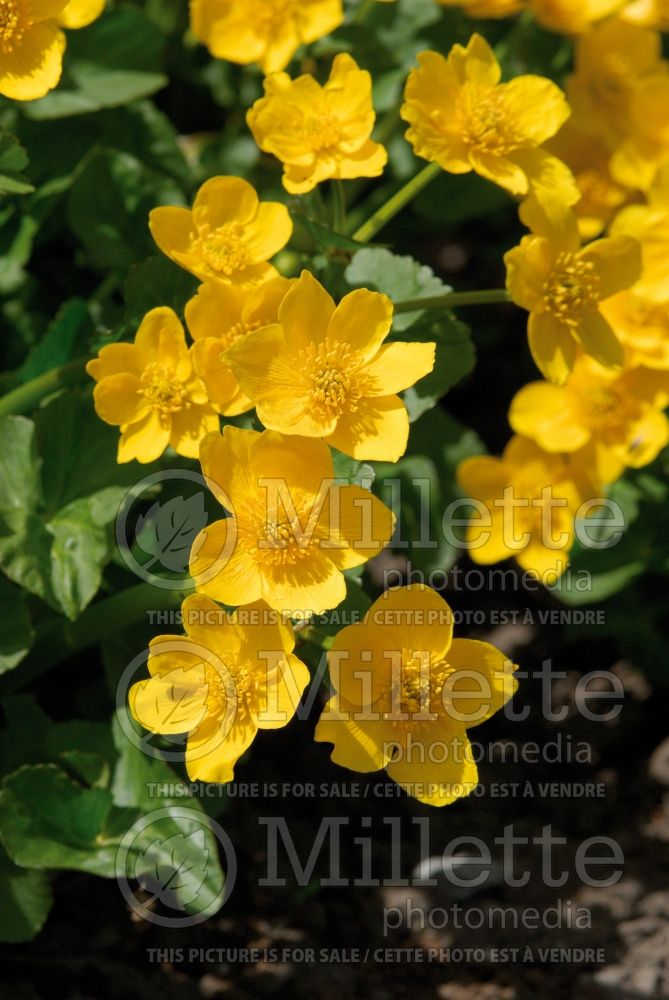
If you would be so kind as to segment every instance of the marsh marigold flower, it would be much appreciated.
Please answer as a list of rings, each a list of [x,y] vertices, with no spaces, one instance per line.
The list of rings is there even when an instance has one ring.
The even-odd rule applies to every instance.
[[[213,280],[248,288],[277,276],[278,272],[267,261],[286,245],[292,233],[292,224],[287,208],[280,203],[260,202],[253,186],[239,177],[219,176],[206,181],[198,191],[192,209],[170,206],[161,207],[151,210],[149,224],[154,240],[163,252],[182,267],[204,280]]]
[[[577,226],[573,217],[570,223],[550,236],[529,235],[504,256],[507,272],[507,287],[514,302],[529,311],[528,336],[531,353],[542,374],[552,382],[563,384],[573,366],[579,347],[606,367],[619,367],[623,362],[623,347],[599,308],[602,301],[635,283],[641,271],[641,255],[639,243],[626,235],[597,240],[581,248]]]
[[[645,298],[633,289],[622,292],[603,303],[602,312],[625,348],[626,363],[629,367],[642,366],[660,370],[669,370],[669,307],[664,303],[659,303]]]
[[[356,458],[395,461],[405,452],[409,429],[408,413],[397,392],[410,386],[434,368],[435,343],[384,343],[392,325],[393,303],[384,295],[361,288],[346,295],[338,306],[311,274],[305,270],[279,306],[278,323],[237,340],[224,355],[244,392],[255,403],[258,417],[267,428],[284,433],[323,438],[332,446]]]
[[[283,70],[301,45],[311,43],[336,29],[344,20],[342,0],[191,0],[191,27],[196,37],[205,44],[214,57],[242,64],[259,63],[266,74]]]
[[[114,343],[101,348],[98,357],[87,364],[87,371],[97,382],[94,391],[94,401],[97,415],[107,423],[121,427],[121,436],[118,451],[118,461],[122,463],[135,459],[142,463],[154,461],[170,445],[181,455],[192,458],[198,456],[200,439],[219,427],[219,418],[209,403],[205,388],[194,372],[192,351],[187,348],[183,326],[170,308],[162,307],[153,310],[146,315],[137,332],[134,343]]]
[[[284,164],[283,186],[294,195],[311,191],[318,183],[331,178],[347,179],[380,176],[387,161],[387,154],[384,147],[370,139],[375,120],[370,73],[359,68],[351,56],[345,53],[336,55],[328,82],[322,87],[313,76],[306,74],[292,81],[286,73],[273,74],[264,80],[265,96],[257,101],[247,114],[247,122],[260,149],[272,154]]]
[[[346,595],[343,571],[361,565],[383,548],[393,533],[394,516],[378,499],[360,486],[335,484],[331,452],[323,442],[265,431],[261,433],[226,426],[222,435],[212,434],[203,440],[199,454],[202,469],[216,498],[233,515],[207,526],[193,543],[190,568],[197,590],[227,605],[240,605],[263,599],[274,609],[302,618],[336,607]]]
[[[242,391],[235,376],[223,359],[226,350],[241,337],[260,328],[277,322],[279,307],[288,290],[292,287],[294,281],[278,276],[251,290],[209,281],[201,285],[195,297],[188,302],[185,309],[187,325],[194,340],[193,361],[195,370],[205,386],[210,401],[219,414],[233,416],[253,408],[253,403]]]
[[[662,59],[660,35],[656,32],[633,26],[615,17],[596,26],[576,42],[574,55],[575,71],[567,78],[566,91],[572,110],[572,122],[583,131],[600,136],[612,152],[633,127],[631,108],[635,94],[645,81],[667,73],[667,63]]]
[[[593,495],[598,485],[576,458],[548,453],[532,441],[515,435],[506,447],[501,458],[478,456],[466,459],[457,468],[457,481],[464,494],[475,503],[476,510],[467,528],[467,544],[470,558],[478,564],[491,564],[514,556],[522,568],[548,584],[555,582],[567,567],[569,551],[573,544],[575,517],[583,501]]]
[[[569,205],[578,200],[578,192],[568,169],[540,146],[555,133],[569,116],[569,107],[560,89],[548,79],[532,75],[520,76],[508,83],[500,83],[501,69],[492,49],[480,35],[474,34],[465,49],[457,43],[446,57],[428,50],[419,54],[419,68],[410,71],[400,116],[410,125],[406,135],[416,155],[439,164],[446,171],[458,174],[474,171],[516,196],[526,196],[532,188],[538,196]]]
[[[638,468],[651,462],[669,441],[669,422],[662,410],[669,400],[669,378],[649,369],[641,368],[613,371],[582,355],[577,360],[565,384],[559,387],[546,381],[527,384],[515,396],[510,407],[509,421],[514,431],[534,440],[544,450],[551,453],[574,452],[590,444],[594,455],[598,479],[603,484],[614,482],[628,466]]]
[[[252,743],[259,729],[275,729],[285,726],[293,716],[309,680],[309,671],[293,652],[295,642],[292,628],[261,602],[228,614],[206,596],[192,595],[183,602],[182,609],[185,636],[163,635],[152,639],[149,648],[148,667],[151,678],[134,684],[129,693],[129,705],[133,716],[150,732],[168,735],[188,733],[185,761],[189,779],[223,783],[233,780],[235,763]]]
[[[370,608],[362,623],[348,626],[337,633],[327,659],[335,693],[325,708],[316,729],[315,740],[333,743],[332,761],[356,772],[371,772],[385,768],[389,776],[414,797],[432,806],[444,806],[473,791],[479,779],[467,730],[487,720],[513,696],[518,684],[513,676],[516,666],[492,645],[481,641],[453,638],[453,615],[447,603],[426,585],[418,584],[387,590]]]
[[[65,48],[65,37],[60,26],[60,19],[68,0],[1,0],[0,5],[0,95],[22,101],[41,98],[57,85],[61,76],[63,55]]]
[[[105,7],[106,0],[71,0],[58,18],[63,27],[70,29],[79,29],[85,27],[97,19],[102,13]]]

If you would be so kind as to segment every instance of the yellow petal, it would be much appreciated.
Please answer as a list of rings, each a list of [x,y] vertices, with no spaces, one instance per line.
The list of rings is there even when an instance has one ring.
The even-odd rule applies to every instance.
[[[459,463],[457,470],[457,481],[459,486],[468,497],[483,499],[501,495],[504,488],[508,483],[508,472],[500,459],[488,456],[472,456]]]
[[[387,774],[410,795],[420,801],[432,806],[443,807],[472,792],[478,783],[478,773],[476,764],[472,762],[472,748],[463,730],[458,735],[458,743],[443,741],[450,752],[448,759],[441,765],[431,763],[429,757],[430,743],[423,747],[414,745],[412,754],[407,751],[407,758],[389,762],[387,769]]]
[[[149,411],[149,405],[142,391],[142,386],[138,378],[133,374],[125,374],[121,373],[105,377],[94,388],[94,400],[96,412],[101,419],[110,424],[117,425],[129,424],[139,420]]]
[[[86,368],[87,373],[97,381],[111,375],[129,373],[139,378],[149,360],[134,344],[124,343],[116,343],[104,346],[100,351],[98,357],[88,362]]]
[[[79,29],[88,25],[97,19],[102,13],[105,7],[105,0],[71,0],[59,16],[60,23],[67,29]]]
[[[0,94],[11,99],[23,101],[38,99],[44,96],[58,84],[61,76],[63,55],[66,43],[64,34],[59,28],[57,21],[49,20],[31,24],[25,28],[19,42],[11,50],[3,47],[0,59]]]
[[[183,254],[188,252],[192,240],[195,236],[192,214],[190,210],[182,207],[166,206],[153,209],[149,215],[149,228],[154,240],[161,251],[172,258],[175,253]]]
[[[598,310],[592,309],[586,311],[581,315],[579,325],[574,332],[586,352],[603,366],[618,368],[622,366],[624,361],[624,351],[622,346],[609,323]]]
[[[245,227],[254,220],[259,206],[258,196],[253,186],[242,178],[231,176],[218,176],[210,179],[201,186],[194,201],[192,215],[194,223],[197,229],[207,226],[211,229],[215,230],[231,222],[236,222]]]
[[[253,404],[241,390],[236,378],[230,368],[220,360],[225,348],[223,342],[214,337],[206,337],[195,342],[192,349],[194,369],[206,388],[210,404],[222,415],[229,416],[240,414],[252,408]]]
[[[252,603],[262,597],[260,580],[254,549],[244,548],[237,536],[235,518],[228,518],[209,525],[198,535],[193,544],[190,561],[190,573],[198,591],[226,605],[235,606]]]
[[[378,351],[383,341],[390,331],[393,315],[393,304],[387,296],[364,289],[358,289],[345,296],[337,307],[331,319],[328,334],[332,341],[348,345],[366,360],[370,360]]]
[[[149,731],[166,735],[170,735],[188,732],[196,728],[205,716],[207,688],[204,679],[204,670],[185,670],[181,667],[176,666],[171,670],[133,685],[129,694],[129,705],[132,715]]]
[[[504,706],[513,696],[519,684],[512,675],[517,666],[495,647],[488,643],[469,639],[454,639],[448,651],[447,660],[454,673],[448,680],[443,696],[447,702],[453,694],[450,717],[467,728],[483,723]],[[467,692],[473,692],[468,698]]]
[[[631,430],[625,461],[627,465],[636,468],[641,467],[653,461],[659,453],[669,442],[669,422],[666,415],[658,410],[649,407],[645,409],[643,418],[635,424]]]
[[[333,744],[331,758],[336,764],[361,773],[367,773],[379,770],[385,767],[389,759],[389,748],[392,741],[389,724],[375,720],[356,720],[350,717],[350,713],[342,713],[337,706],[337,699],[333,698],[326,706],[315,730],[314,739],[319,742],[329,742]]]
[[[366,398],[359,400],[355,410],[346,410],[340,416],[333,431],[326,438],[329,445],[359,460],[373,460],[395,462],[405,453],[409,431],[409,419],[405,405],[397,395]]]
[[[170,421],[162,419],[156,410],[152,410],[136,422],[124,426],[118,448],[117,462],[124,463],[135,459],[143,464],[149,463],[160,457],[168,446],[170,434]]]
[[[208,404],[198,405],[192,404],[172,414],[172,423],[170,439],[170,444],[179,455],[190,458],[198,458],[200,443],[206,435],[219,430],[220,423],[218,416]]]
[[[234,776],[234,767],[239,759],[252,743],[258,730],[250,718],[246,715],[241,720],[235,720],[231,728],[221,724],[215,717],[207,717],[197,730],[189,735],[186,753],[186,768],[190,780],[224,783],[232,780]]]
[[[292,221],[286,207],[282,204],[265,202],[260,204],[255,218],[246,225],[244,236],[244,243],[253,261],[258,262],[268,260],[286,245],[290,239],[293,229]]]
[[[543,237],[527,236],[522,238],[520,244],[504,255],[507,277],[506,284],[511,297],[515,303],[529,311],[543,308],[545,284],[553,268],[553,255],[549,241]]]
[[[532,357],[545,378],[559,385],[565,382],[573,366],[577,352],[576,342],[569,331],[550,315],[531,313],[528,322],[528,340]]]
[[[284,298],[279,309],[279,322],[283,329],[286,341],[295,351],[306,347],[312,343],[321,343],[327,335],[329,323],[335,310],[335,303],[327,292],[311,273],[305,270]]]
[[[303,619],[315,614],[321,614],[339,605],[346,596],[345,578],[331,559],[325,554],[327,550],[320,551],[311,546],[308,555],[296,565],[288,564],[267,564],[261,567],[262,585],[262,597],[269,606],[294,618]]]
[[[421,378],[431,372],[434,366],[436,343],[427,343],[392,342],[384,345],[364,370],[366,378],[372,381],[373,391],[369,390],[368,395],[379,395],[384,396],[397,393],[413,385]]]
[[[321,550],[343,570],[360,565],[380,552],[392,537],[395,519],[393,513],[372,493],[357,485],[346,485],[333,488],[330,505],[324,510],[319,525],[319,534],[322,539]]]
[[[243,498],[244,494],[255,489],[257,485],[254,481],[251,470],[251,457],[253,446],[259,436],[257,432],[226,426],[221,434],[212,434],[203,439],[200,446],[200,462],[208,487],[221,505],[230,512],[234,512],[233,506],[236,498]]]
[[[451,646],[453,634],[453,613],[446,601],[431,588],[423,584],[413,584],[405,587],[388,588],[372,605],[365,618],[365,628],[380,630],[383,636],[384,650],[388,653],[405,650],[430,653],[433,661],[442,659]],[[332,648],[341,648],[336,640]]]
[[[517,433],[536,440],[541,447],[550,452],[573,451],[585,445],[590,437],[590,432],[580,419],[578,410],[574,407],[571,396],[562,388],[547,382],[536,382],[527,385],[520,390],[513,399],[509,412],[509,422],[513,430]]]
[[[535,75],[522,75],[503,85],[501,91],[505,108],[508,112],[510,120],[514,122],[514,129],[530,142],[540,144],[555,134],[570,115],[570,109],[564,94],[551,80]]]
[[[268,676],[264,674],[256,695],[256,721],[259,729],[275,729],[286,725],[292,718],[311,679],[309,669],[293,654],[281,656],[276,670]],[[273,650],[273,647],[265,643],[263,651]]]
[[[190,334],[195,341],[207,338],[221,338],[242,321],[242,310],[249,293],[232,286],[213,281],[207,281],[199,286],[197,293],[185,306],[185,317]]]
[[[581,252],[580,257],[591,262],[599,279],[598,292],[600,299],[605,299],[620,291],[630,287],[636,282],[641,273],[641,245],[637,240],[628,236],[622,235],[595,241],[584,248]]]

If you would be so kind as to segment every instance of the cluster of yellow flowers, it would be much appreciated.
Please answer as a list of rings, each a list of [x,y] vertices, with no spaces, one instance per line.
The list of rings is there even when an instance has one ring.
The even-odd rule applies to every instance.
[[[191,207],[160,207],[151,212],[150,229],[160,250],[203,282],[184,311],[192,346],[177,315],[168,308],[154,309],[143,321],[133,343],[108,344],[89,365],[97,413],[121,430],[118,461],[151,462],[169,446],[199,461],[208,484],[229,515],[205,528],[193,545],[190,568],[197,593],[183,603],[186,636],[160,636],[152,643],[148,678],[133,687],[130,704],[135,717],[154,733],[188,732],[187,769],[193,779],[227,781],[258,729],[283,726],[294,714],[310,676],[295,654],[294,622],[339,606],[347,594],[344,574],[377,554],[391,539],[395,517],[369,490],[336,480],[331,447],[356,459],[396,461],[405,453],[410,426],[399,393],[433,370],[435,345],[389,340],[394,308],[388,297],[362,287],[336,302],[309,271],[287,279],[270,262],[291,238],[292,222],[285,205],[260,201],[252,185],[236,177],[215,177],[202,185]],[[515,196],[527,235],[505,257],[509,298],[528,311],[529,348],[545,380],[523,387],[510,406],[513,437],[501,458],[472,457],[459,466],[460,485],[483,513],[467,531],[472,559],[488,564],[515,554],[523,567],[540,576],[565,569],[579,513],[628,467],[649,463],[669,439],[669,422],[662,411],[669,400],[669,256],[669,153],[668,106],[655,103],[669,81],[654,30],[609,18],[579,38],[567,95],[548,79],[528,74],[502,84],[500,64],[479,34],[447,53],[423,52],[407,81],[401,112],[414,153],[451,173],[475,172]],[[327,656],[335,693],[319,721],[315,739],[334,743],[333,760],[362,772],[383,768],[420,800],[441,806],[472,790],[478,777],[465,730],[496,712],[514,692],[513,664],[487,643],[453,639],[451,611],[441,597],[424,586],[389,589],[370,609],[364,621],[339,631]],[[298,46],[334,29],[343,17],[339,0],[192,0],[192,28],[217,57],[260,64],[267,73],[264,92],[246,119],[258,145],[282,163],[284,188],[298,197],[324,181],[378,176],[386,164],[386,150],[371,138],[375,120],[370,77],[348,54],[337,55],[325,85],[307,73],[293,80],[283,69]],[[246,430],[218,420],[253,410],[265,431]],[[541,4],[546,24],[568,15],[565,4]],[[568,14],[586,32],[588,4]]]

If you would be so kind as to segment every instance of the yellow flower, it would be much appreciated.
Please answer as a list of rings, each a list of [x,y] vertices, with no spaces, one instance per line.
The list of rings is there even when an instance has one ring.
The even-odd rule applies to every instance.
[[[661,411],[669,400],[669,379],[649,369],[639,368],[617,372],[605,368],[586,356],[579,356],[564,386],[557,386],[547,382],[536,382],[525,386],[514,396],[509,413],[509,421],[514,432],[532,439],[548,453],[573,452],[592,444],[598,478],[603,485],[614,482],[627,466],[637,468],[650,463],[669,441],[669,421]]]
[[[310,43],[333,31],[343,22],[344,16],[341,0],[190,0],[191,28],[198,40],[204,43],[214,57],[242,64],[259,63],[266,74],[283,70],[301,45]]]
[[[279,306],[294,281],[278,276],[250,291],[233,286],[211,281],[201,285],[196,296],[186,305],[185,314],[189,330],[194,341],[193,360],[195,371],[205,386],[211,403],[218,412],[226,416],[238,415],[252,408],[253,404],[241,390],[235,376],[222,358],[223,354],[236,340],[252,331],[277,322]]]
[[[624,208],[616,217],[610,227],[611,234],[620,237],[621,233],[640,241],[642,255],[642,274],[634,290],[637,295],[656,302],[669,302],[669,164],[658,172],[656,179],[648,194],[648,205],[632,205]]]
[[[1,0],[0,5],[0,96],[23,101],[41,98],[57,85],[61,76],[63,55],[65,48],[65,37],[60,28],[60,19],[68,0]]]
[[[581,237],[586,241],[599,235],[608,225],[618,210],[630,200],[632,195],[629,189],[615,181],[610,172],[610,151],[600,138],[576,128],[570,119],[555,137],[547,143],[547,148],[566,164],[572,172],[581,197],[573,207]]]
[[[170,444],[178,454],[191,458],[198,457],[200,439],[219,428],[219,418],[207,400],[206,390],[194,373],[192,351],[187,347],[183,328],[176,314],[169,308],[163,307],[152,310],[146,315],[137,332],[134,343],[114,343],[101,348],[98,358],[87,363],[87,372],[98,382],[93,392],[97,415],[107,423],[120,426],[121,434],[117,460],[121,463],[135,459],[144,464],[158,458]]]
[[[185,762],[189,779],[223,783],[233,780],[235,764],[252,743],[258,730],[282,728],[292,718],[310,678],[308,670],[293,653],[295,641],[292,628],[261,602],[228,614],[207,597],[193,594],[183,602],[182,610],[186,636],[164,635],[152,639],[149,649],[148,667],[151,677],[133,685],[129,693],[129,705],[133,716],[149,731],[165,735],[188,734]]]
[[[263,599],[274,609],[301,619],[337,606],[347,594],[343,570],[361,565],[384,548],[393,531],[394,516],[375,496],[357,485],[335,485],[331,454],[324,442],[267,432],[259,433],[226,426],[222,435],[212,433],[201,444],[200,463],[215,496],[233,515],[207,526],[194,542],[190,570],[198,591],[231,606]]]
[[[337,634],[327,660],[335,693],[326,706],[316,728],[315,740],[333,743],[332,761],[353,771],[370,772],[386,768],[388,775],[412,796],[432,806],[445,806],[475,789],[479,776],[466,730],[487,720],[507,703],[516,691],[515,665],[490,643],[453,638],[453,616],[447,602],[423,584],[387,590],[370,608],[362,623],[348,626]]]
[[[290,193],[301,194],[312,190],[318,183],[331,178],[347,179],[380,176],[387,161],[385,148],[370,139],[375,120],[372,98],[370,73],[359,68],[351,56],[345,53],[336,55],[328,82],[323,87],[310,75],[306,74],[293,81],[286,73],[276,73],[264,79],[265,97],[258,100],[247,113],[247,123],[261,149],[276,156],[284,165],[283,185]]]
[[[581,503],[594,492],[595,483],[588,478],[575,457],[547,453],[527,438],[514,436],[506,447],[501,458],[482,456],[465,459],[458,467],[457,480],[466,497],[476,502],[476,512],[467,528],[467,544],[470,557],[476,563],[488,565],[514,556],[522,568],[548,584],[554,583],[568,566],[568,554],[574,540],[574,520]]]
[[[568,169],[542,148],[541,144],[557,132],[569,115],[569,108],[563,94],[553,82],[538,76],[522,76],[502,85],[500,66],[488,44],[480,35],[474,33],[466,49],[459,45],[454,45],[447,58],[429,50],[419,54],[419,68],[411,71],[407,82],[401,115],[410,125],[406,135],[416,155],[439,164],[446,171],[458,174],[474,171],[515,195],[524,196],[533,188],[539,198],[544,194],[567,205],[575,203],[579,195]]]
[[[611,164],[611,170],[614,177],[623,184],[646,192],[654,186],[663,164],[669,160],[669,73],[664,72],[648,78],[639,84],[630,101],[630,125],[629,134],[613,153]]]
[[[160,207],[151,211],[149,224],[154,240],[163,252],[181,266],[203,280],[215,280],[248,288],[277,276],[278,272],[267,261],[287,244],[292,232],[292,223],[286,207],[280,203],[260,202],[253,186],[239,177],[214,177],[204,183],[197,193],[192,210],[172,206]]]
[[[631,108],[634,96],[644,82],[666,72],[667,65],[661,57],[661,38],[658,33],[628,24],[618,19],[612,19],[599,24],[577,41],[575,48],[575,71],[567,80],[566,91],[571,106],[574,124],[583,131],[601,136],[613,151],[634,126],[631,120]],[[633,179],[631,187],[637,186]]]
[[[599,308],[601,301],[634,284],[640,274],[641,260],[639,243],[626,235],[597,240],[581,248],[577,227],[573,221],[551,237],[529,235],[504,256],[507,272],[507,287],[514,302],[529,311],[528,336],[532,357],[546,379],[559,384],[564,382],[573,366],[579,346],[606,367],[619,367],[623,362],[623,348]]]
[[[433,369],[435,350],[434,343],[383,343],[391,328],[393,307],[387,296],[361,288],[347,295],[338,306],[310,272],[304,271],[279,307],[278,323],[238,339],[224,356],[243,390],[256,406],[258,417],[267,428],[285,433],[325,439],[330,445],[356,458],[396,461],[406,450],[409,427],[407,409],[396,393],[410,386]]]
[[[626,363],[629,367],[642,366],[660,370],[669,370],[669,309],[666,304],[654,302],[637,294],[636,285],[634,290],[621,292],[602,304],[602,312],[624,346],[626,354]]]
[[[611,15],[620,7],[620,0],[528,0],[528,6],[540,24],[553,31],[568,34],[577,34],[589,31],[593,23]]]
[[[87,26],[97,19],[102,13],[105,7],[106,0],[71,0],[60,15],[59,20],[63,27],[70,29],[79,29]]]

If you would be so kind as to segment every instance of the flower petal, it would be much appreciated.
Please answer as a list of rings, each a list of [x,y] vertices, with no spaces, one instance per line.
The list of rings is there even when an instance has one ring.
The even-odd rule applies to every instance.
[[[358,289],[345,296],[337,307],[331,319],[328,334],[333,342],[348,345],[368,362],[376,354],[390,330],[393,316],[393,305],[390,299],[385,295],[365,289]]]
[[[236,518],[228,518],[209,525],[195,538],[190,559],[190,573],[198,591],[228,606],[237,606],[251,603],[261,598],[261,584],[254,550],[243,547],[238,537]]]
[[[576,342],[570,332],[551,315],[546,313],[541,314],[531,313],[528,322],[528,342],[533,359],[546,379],[559,385],[565,382],[573,366],[577,353]]]
[[[149,405],[142,391],[142,385],[135,374],[120,373],[105,377],[94,387],[94,401],[96,411],[99,417],[107,423],[118,426],[133,423],[141,419],[149,410]]]
[[[432,371],[434,366],[436,343],[427,343],[391,342],[382,346],[378,353],[364,369],[365,377],[373,382],[373,391],[369,391],[369,395],[385,396],[397,393],[413,385],[420,379]]]
[[[509,413],[509,423],[516,433],[533,439],[548,452],[574,451],[584,446],[590,438],[590,431],[579,418],[579,413],[573,404],[571,395],[558,386],[547,382],[534,382],[523,387],[516,395],[512,401]]]
[[[373,460],[395,462],[405,453],[409,431],[409,419],[405,405],[397,395],[360,399],[355,410],[346,410],[340,416],[333,431],[326,438],[328,443],[339,450],[359,460]]]

